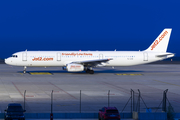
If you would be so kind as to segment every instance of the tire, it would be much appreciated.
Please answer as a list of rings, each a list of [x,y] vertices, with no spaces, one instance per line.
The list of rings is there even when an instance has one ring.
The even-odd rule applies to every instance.
[[[102,120],[101,119],[99,115],[98,113],[98,120]]]
[[[94,71],[92,70],[91,69],[89,73],[91,74],[94,74]]]
[[[89,73],[90,71],[91,70],[86,70],[86,73]]]

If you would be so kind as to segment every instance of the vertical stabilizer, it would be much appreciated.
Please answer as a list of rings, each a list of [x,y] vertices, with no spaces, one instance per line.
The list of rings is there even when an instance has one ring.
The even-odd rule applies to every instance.
[[[144,51],[148,51],[161,52],[166,52],[167,50],[168,45],[171,33],[172,28],[171,30],[171,28],[167,28],[165,29],[161,32],[161,33],[150,46],[149,48]]]

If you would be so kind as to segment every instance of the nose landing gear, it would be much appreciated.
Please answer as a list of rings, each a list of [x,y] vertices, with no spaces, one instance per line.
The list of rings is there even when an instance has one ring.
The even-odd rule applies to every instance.
[[[23,74],[24,73],[25,75],[26,72],[26,68],[28,67],[24,66]]]

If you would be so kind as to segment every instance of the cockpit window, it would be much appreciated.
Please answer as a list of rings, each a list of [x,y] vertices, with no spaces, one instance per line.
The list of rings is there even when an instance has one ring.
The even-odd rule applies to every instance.
[[[15,55],[12,55],[13,58],[17,58],[19,56]]]

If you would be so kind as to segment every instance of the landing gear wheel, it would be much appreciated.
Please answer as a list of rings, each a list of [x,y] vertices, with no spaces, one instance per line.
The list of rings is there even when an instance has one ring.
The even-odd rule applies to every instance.
[[[86,73],[93,74],[94,74],[94,71],[89,69],[88,70],[87,68]]]
[[[92,70],[89,71],[90,74],[94,74],[94,71]]]
[[[86,73],[89,73],[91,71],[88,69],[87,68]]]

